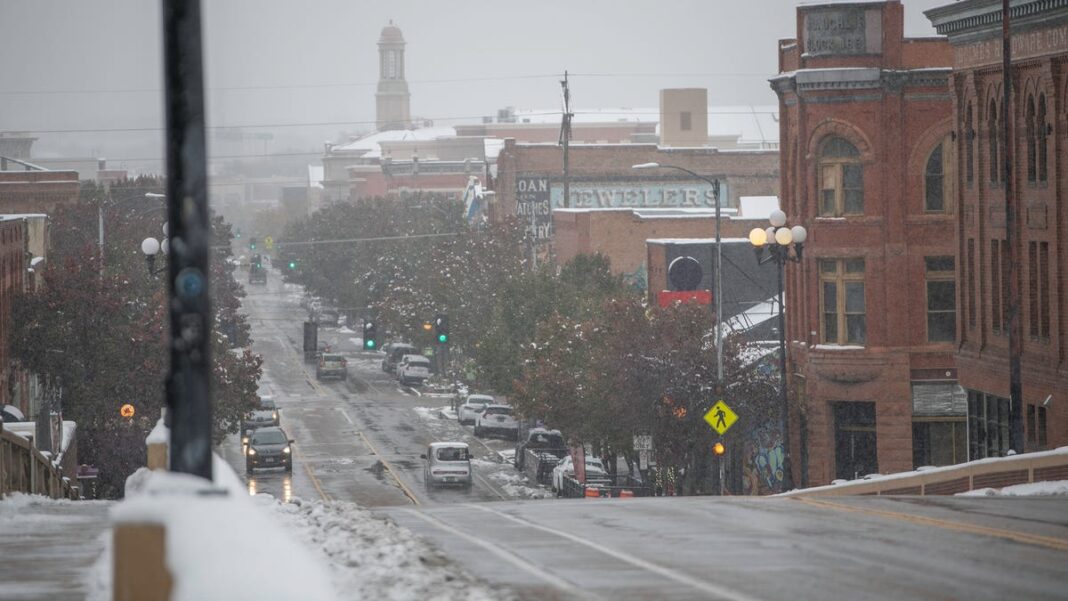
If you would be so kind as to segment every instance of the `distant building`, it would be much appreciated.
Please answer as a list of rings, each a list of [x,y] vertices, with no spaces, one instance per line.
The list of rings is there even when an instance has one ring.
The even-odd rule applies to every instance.
[[[873,474],[907,471],[918,465],[957,463],[966,460],[963,391],[957,383],[954,354],[956,317],[955,174],[957,168],[951,95],[948,86],[952,56],[945,38],[904,38],[904,10],[899,0],[880,2],[808,4],[797,7],[797,38],[779,41],[779,75],[770,81],[780,100],[782,204],[791,225],[801,224],[809,230],[802,263],[785,267],[793,477],[800,485],[816,485]]]
[[[77,171],[54,171],[24,160],[4,156],[0,156],[0,213],[51,213],[58,205],[77,202],[80,192],[80,185]]]
[[[17,215],[0,216],[0,405],[13,404],[25,415],[29,415],[28,403],[15,398],[14,391],[20,376],[11,366],[10,340],[11,330],[11,312],[15,297],[23,293],[26,270],[28,266],[27,251],[27,222]]]
[[[378,43],[379,51],[380,75],[376,96],[376,127],[380,131],[407,129],[411,126],[410,103],[410,95],[405,76],[405,42],[401,30],[391,22],[382,30]]]
[[[1024,423],[1025,439],[1014,451],[1046,450],[1068,445],[1068,234],[1068,200],[1063,182],[1068,171],[1068,153],[1063,149],[1068,129],[1064,120],[1068,58],[1068,4],[1059,1],[1013,0],[1010,12],[1013,80],[1011,109],[1014,134],[1012,177],[1017,209],[1014,236],[1017,245],[1022,357],[1022,406],[1018,408]],[[953,72],[949,89],[953,102],[956,157],[962,167],[953,173],[961,209],[952,225],[960,299],[956,358],[960,382],[967,392],[968,457],[972,459],[1005,455],[1010,449],[1010,421],[1008,340],[1009,260],[1004,179],[1003,92],[1001,3],[967,0],[926,11],[938,32],[948,35],[953,52]]]

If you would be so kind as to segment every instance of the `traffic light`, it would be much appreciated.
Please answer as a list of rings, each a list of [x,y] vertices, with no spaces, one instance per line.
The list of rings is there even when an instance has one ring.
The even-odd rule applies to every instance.
[[[257,249],[257,238],[253,237],[249,239],[249,248],[253,250]]]
[[[291,270],[295,270],[297,267],[297,262],[294,260],[290,260],[288,263],[288,269]]]
[[[363,348],[366,350],[377,350],[377,331],[376,324],[370,320],[364,320],[363,337]]]
[[[438,314],[435,319],[434,324],[436,341],[441,344],[446,344],[449,342],[448,319],[446,315],[442,314]]]
[[[712,448],[714,455],[718,456],[722,456],[725,452],[725,447],[722,442],[716,442]]]

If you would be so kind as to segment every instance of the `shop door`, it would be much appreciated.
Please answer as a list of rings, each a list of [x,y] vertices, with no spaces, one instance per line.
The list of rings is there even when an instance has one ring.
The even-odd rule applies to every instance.
[[[839,402],[834,404],[836,478],[850,480],[870,474],[878,473],[878,469],[874,402]]]

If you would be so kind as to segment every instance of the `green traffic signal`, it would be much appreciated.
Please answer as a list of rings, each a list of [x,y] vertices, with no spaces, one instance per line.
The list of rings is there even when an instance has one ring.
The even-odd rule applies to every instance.
[[[376,344],[375,340],[366,340],[365,343],[365,348],[370,349],[374,349],[376,345]]]
[[[439,343],[446,343],[448,340],[448,335],[444,333],[440,333],[437,338]]]
[[[290,261],[288,264],[288,268],[291,270],[295,270],[296,268],[296,262],[294,261]]]

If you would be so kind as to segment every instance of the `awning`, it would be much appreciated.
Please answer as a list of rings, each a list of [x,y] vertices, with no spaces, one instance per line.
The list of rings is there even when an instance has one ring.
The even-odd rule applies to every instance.
[[[967,417],[967,393],[958,383],[934,382],[919,382],[912,384],[913,417]]]

